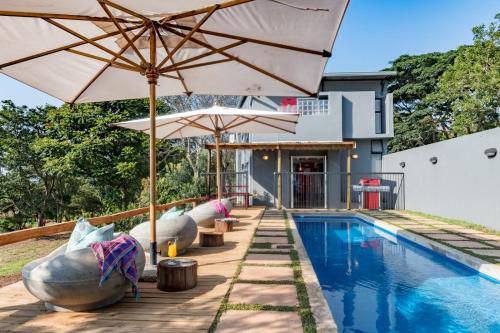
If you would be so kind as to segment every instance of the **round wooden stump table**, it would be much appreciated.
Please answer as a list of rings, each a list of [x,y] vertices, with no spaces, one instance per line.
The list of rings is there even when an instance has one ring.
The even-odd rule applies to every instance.
[[[224,244],[224,233],[220,232],[199,232],[199,243],[201,247],[214,247],[223,246]]]
[[[193,288],[197,285],[197,261],[192,259],[181,259],[166,259],[159,262],[157,266],[157,289],[164,291],[171,292],[187,290]]]
[[[237,221],[237,219],[233,218],[225,218],[223,219],[215,219],[215,232],[222,232],[222,233],[234,231],[233,230],[234,225]]]

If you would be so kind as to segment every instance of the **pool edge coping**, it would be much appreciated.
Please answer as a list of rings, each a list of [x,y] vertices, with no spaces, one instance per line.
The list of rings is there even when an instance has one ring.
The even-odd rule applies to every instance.
[[[299,234],[291,212],[286,209],[286,217],[295,242],[295,250],[297,251],[302,271],[302,274],[309,298],[309,301],[314,318],[316,322],[317,333],[338,333],[338,328],[329,307],[318,279],[303,243]]]
[[[487,278],[495,280],[496,283],[500,283],[500,267],[484,260],[438,242],[427,238],[379,219],[377,219],[359,212],[348,212],[345,214],[361,218],[370,223],[397,236],[401,237],[417,244],[423,247],[440,254],[451,260],[455,261],[487,277]]]

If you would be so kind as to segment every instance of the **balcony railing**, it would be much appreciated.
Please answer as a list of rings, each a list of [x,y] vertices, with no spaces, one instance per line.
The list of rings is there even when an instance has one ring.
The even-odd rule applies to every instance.
[[[278,108],[278,111],[285,112],[298,112],[304,115],[329,115],[329,106],[328,99],[304,98],[298,98],[296,101],[296,105],[283,105]]]

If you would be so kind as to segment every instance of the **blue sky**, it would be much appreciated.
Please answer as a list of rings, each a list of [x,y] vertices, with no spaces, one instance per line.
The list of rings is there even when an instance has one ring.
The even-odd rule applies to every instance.
[[[349,7],[335,44],[332,57],[327,66],[326,72],[353,71],[371,71],[380,70],[387,67],[390,61],[403,54],[418,54],[436,51],[447,51],[463,44],[469,44],[472,40],[471,28],[476,25],[491,22],[496,13],[500,13],[500,0],[351,0]],[[60,105],[60,101],[14,80],[0,74],[0,100],[11,99],[17,104],[32,106],[47,104]]]

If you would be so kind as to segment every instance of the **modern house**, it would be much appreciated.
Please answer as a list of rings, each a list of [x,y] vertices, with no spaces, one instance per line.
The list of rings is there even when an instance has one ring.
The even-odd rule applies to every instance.
[[[236,148],[236,171],[248,174],[248,191],[251,195],[253,204],[281,205],[287,208],[345,208],[351,186],[346,186],[347,182],[355,185],[363,175],[369,178],[371,174],[382,172],[382,155],[386,154],[388,140],[393,137],[393,95],[387,92],[388,83],[397,73],[390,71],[360,73],[330,73],[323,76],[317,98],[264,97],[243,97],[238,107],[248,109],[287,111],[297,111],[302,113],[295,133],[267,135],[268,134],[247,134],[233,135],[225,149]],[[352,194],[352,202],[357,203],[356,194]]]

